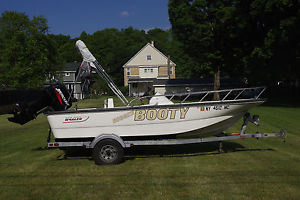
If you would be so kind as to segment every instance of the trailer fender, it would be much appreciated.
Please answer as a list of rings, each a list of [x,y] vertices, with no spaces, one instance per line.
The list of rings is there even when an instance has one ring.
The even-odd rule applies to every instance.
[[[100,141],[104,139],[112,139],[116,141],[124,148],[126,148],[127,147],[123,140],[118,136],[114,134],[102,134],[98,136],[94,138],[95,139],[91,142],[90,147],[90,148],[94,148],[96,144]]]

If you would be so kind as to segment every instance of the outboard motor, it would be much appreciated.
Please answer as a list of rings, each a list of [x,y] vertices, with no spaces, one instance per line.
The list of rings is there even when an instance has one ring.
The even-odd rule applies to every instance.
[[[17,123],[22,125],[36,118],[39,114],[44,112],[48,110],[57,111],[66,110],[72,106],[70,94],[64,85],[58,82],[49,86],[42,90],[18,90],[0,91],[0,114],[13,114],[13,117],[7,118],[11,122]]]
[[[66,88],[65,85],[64,85],[59,82],[55,83],[57,84],[53,84],[45,88],[51,100],[48,105],[49,108],[54,110],[56,111],[60,111],[65,110],[71,107],[72,105],[72,103],[70,95],[71,95]]]

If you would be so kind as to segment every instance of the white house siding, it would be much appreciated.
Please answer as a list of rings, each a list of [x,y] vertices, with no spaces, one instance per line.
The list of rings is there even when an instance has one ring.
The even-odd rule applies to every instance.
[[[170,87],[166,86],[154,86],[155,93],[157,93],[157,92],[164,95],[165,94],[171,94],[180,93],[184,93],[188,92],[186,87],[168,86]]]
[[[168,60],[166,56],[165,56],[148,43],[145,47],[134,56],[129,62],[124,65],[127,66],[142,66],[140,65],[149,66],[154,66],[167,65]],[[151,56],[151,60],[147,60],[147,56]],[[171,65],[175,65],[176,64],[171,61],[170,62]]]
[[[73,97],[77,99],[81,99],[85,97],[84,96],[81,90],[81,86],[80,83],[81,83],[78,79],[76,83],[77,84],[74,84],[76,79],[76,71],[77,69],[80,65],[80,63],[75,62],[73,63],[67,63],[65,66],[66,69],[63,71],[57,71],[56,73],[56,77],[60,77],[59,78],[69,91],[70,92],[74,91],[73,92]]]
[[[62,74],[63,80],[63,81],[67,82],[71,82],[75,80],[75,75],[76,71],[60,71],[62,72],[57,72],[61,74]]]
[[[164,87],[154,87],[155,89],[155,95],[157,93],[165,95],[163,94],[166,94],[166,88]]]
[[[158,76],[158,67],[153,67],[141,66],[139,69],[139,77],[142,78],[157,78]]]
[[[151,44],[147,43],[144,47],[131,58],[127,63],[123,65],[124,71],[124,86],[129,85],[129,95],[132,96],[138,95],[139,96],[143,95],[149,92],[149,91],[153,91],[153,80],[162,79],[175,79],[175,68],[176,64],[170,60],[170,65],[172,68],[173,73],[170,78],[167,70],[168,64],[168,57],[162,53]]]

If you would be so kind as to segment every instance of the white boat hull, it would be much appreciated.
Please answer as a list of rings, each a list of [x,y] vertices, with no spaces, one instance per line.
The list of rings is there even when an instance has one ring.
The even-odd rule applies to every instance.
[[[108,109],[90,109],[67,112],[58,112],[47,116],[50,125],[55,138],[93,138],[101,134],[115,134],[121,137],[154,136],[165,136],[174,135],[182,137],[206,136],[219,134],[234,124],[252,107],[264,102],[262,101],[254,101],[250,102],[220,103],[208,104],[210,103],[200,104],[202,103],[195,104],[165,105],[156,107],[151,106],[128,107]]]

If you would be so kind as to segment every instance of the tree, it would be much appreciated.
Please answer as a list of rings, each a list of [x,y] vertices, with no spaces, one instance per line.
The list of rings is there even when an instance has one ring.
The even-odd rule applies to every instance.
[[[284,80],[291,83],[296,83],[299,79],[299,66],[300,62],[299,58],[300,18],[299,5],[298,1],[292,0],[280,0],[276,1],[270,0],[192,0],[170,0],[169,5],[169,14],[173,32],[177,39],[183,43],[183,49],[192,57],[200,63],[204,63],[214,71],[215,75],[215,89],[218,88],[218,80],[220,69],[224,73],[234,76],[247,77],[250,83],[255,84],[273,85],[280,80]]]
[[[299,64],[300,66],[299,52],[300,42],[299,37],[300,39],[300,17],[299,4],[297,1],[289,0],[279,0],[277,1],[263,0],[250,1],[247,5],[249,11],[247,16],[252,22],[255,38],[252,37],[252,40],[256,39],[256,42],[253,41],[251,47],[252,49],[249,54],[244,57],[244,63],[248,70],[248,76],[252,82],[259,82],[266,85],[274,85],[279,81],[284,81],[291,83],[299,80],[300,75]]]
[[[14,11],[4,11],[0,18],[0,82],[7,86],[17,88],[30,88],[41,87],[47,76],[55,71],[56,57],[57,53],[53,41],[46,35],[48,30],[47,21],[44,17],[34,17],[31,19],[23,13],[19,13]]]
[[[232,33],[234,19],[232,17],[235,11],[235,1],[221,0],[169,0],[169,16],[173,31],[177,39],[183,43],[183,47],[186,52],[205,67],[210,67],[214,74],[214,90],[219,89],[220,85],[220,68],[228,67],[225,62],[227,56],[231,41],[232,41],[234,36]],[[216,94],[214,99],[219,99],[218,94]]]
[[[144,46],[147,41],[146,36],[144,31],[136,30],[131,27],[120,30],[112,28],[113,29],[106,29],[98,31],[86,37],[85,42],[87,46],[99,62],[107,72],[110,75],[117,85],[121,85],[123,82],[123,77],[122,66],[139,50]]]

